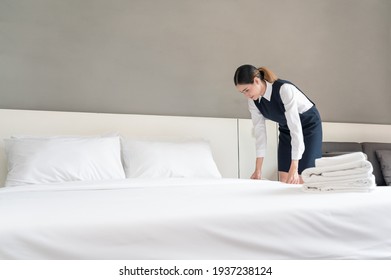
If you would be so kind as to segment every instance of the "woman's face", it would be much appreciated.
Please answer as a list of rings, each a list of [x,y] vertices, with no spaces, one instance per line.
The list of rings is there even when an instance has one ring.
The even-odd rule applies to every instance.
[[[258,99],[264,94],[265,90],[265,86],[261,79],[255,76],[254,81],[252,84],[239,84],[236,86],[237,90],[243,94],[248,98],[253,100],[257,100]]]

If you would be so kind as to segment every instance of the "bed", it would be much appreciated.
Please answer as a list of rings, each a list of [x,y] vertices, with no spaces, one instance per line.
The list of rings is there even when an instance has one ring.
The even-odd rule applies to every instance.
[[[8,154],[8,175],[1,178],[6,187],[0,188],[0,259],[65,259],[69,260],[94,259],[181,259],[185,260],[240,259],[391,259],[391,188],[381,188],[365,193],[305,193],[300,185],[289,185],[270,180],[251,180],[240,178],[241,160],[245,159],[245,153],[241,153],[239,139],[252,136],[247,130],[243,136],[237,119],[213,119],[177,117],[95,115],[63,112],[36,112],[12,110],[0,110],[0,114],[14,124],[2,128],[1,137],[8,139],[2,147],[3,162]],[[106,133],[109,127],[115,132]],[[158,152],[160,160],[155,161]]]
[[[16,188],[0,192],[1,229],[0,254],[1,259],[215,259],[391,259],[391,225],[389,215],[391,211],[391,189],[383,188],[370,193],[304,194],[300,187],[287,185],[271,181],[260,182],[242,179],[206,179],[192,180],[180,178],[160,180],[142,179],[132,179],[83,184],[43,185]]]

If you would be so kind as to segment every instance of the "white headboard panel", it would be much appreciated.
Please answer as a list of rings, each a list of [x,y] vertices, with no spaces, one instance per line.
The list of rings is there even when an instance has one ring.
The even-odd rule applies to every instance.
[[[253,124],[251,119],[238,119],[239,137],[239,166],[240,178],[250,178],[255,169],[256,152],[255,151],[255,139],[253,131]],[[262,171],[262,177],[271,180],[278,180],[277,161],[278,132],[277,127],[275,123],[270,121],[266,121],[267,139],[267,152],[264,161]]]
[[[215,161],[223,177],[238,178],[238,151],[237,128],[237,119],[219,118],[185,117],[144,115],[65,112],[18,110],[12,110],[0,109],[0,186],[4,185],[6,173],[6,162],[3,139],[15,135],[40,135],[44,136],[61,135],[100,135],[113,132],[117,132],[125,138],[142,139],[169,140],[202,139],[209,140]]]
[[[348,123],[344,123],[322,122],[323,134],[323,141],[351,142],[382,142],[391,143],[391,125],[367,124]]]

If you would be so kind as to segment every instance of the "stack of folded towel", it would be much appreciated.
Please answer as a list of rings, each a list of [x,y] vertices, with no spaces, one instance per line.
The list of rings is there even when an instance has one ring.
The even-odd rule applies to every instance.
[[[376,185],[374,175],[372,174],[373,170],[372,164],[367,159],[366,155],[361,152],[356,152],[354,153],[346,154],[333,157],[325,157],[315,160],[315,167],[306,169],[301,174],[304,182],[303,187],[304,191],[330,192],[339,191],[344,192],[348,191],[367,192],[373,189]]]

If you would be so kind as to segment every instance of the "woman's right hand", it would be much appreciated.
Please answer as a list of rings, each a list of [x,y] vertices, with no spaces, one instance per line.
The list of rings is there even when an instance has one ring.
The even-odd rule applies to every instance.
[[[257,180],[261,179],[261,173],[263,162],[263,157],[260,157],[256,158],[255,170],[251,177],[249,178],[253,179],[257,179]]]
[[[250,178],[253,179],[261,179],[261,171],[257,170],[256,169]]]

